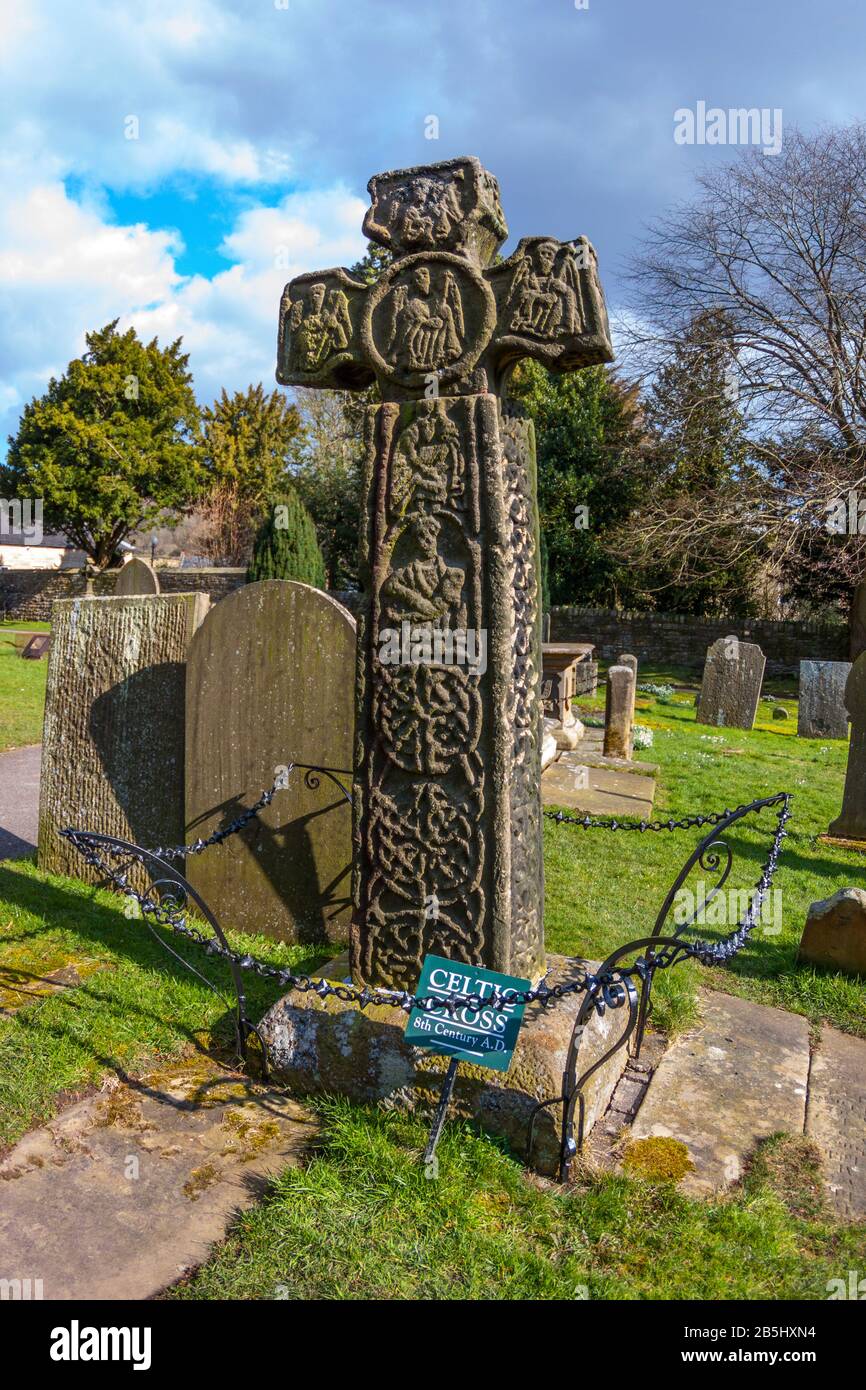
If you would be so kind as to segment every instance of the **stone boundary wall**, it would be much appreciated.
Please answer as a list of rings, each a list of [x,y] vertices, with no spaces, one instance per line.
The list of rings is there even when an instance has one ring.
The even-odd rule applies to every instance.
[[[28,570],[0,569],[0,614],[19,621],[49,621],[52,607],[54,600],[83,596],[86,591],[85,575],[81,569],[57,570]],[[245,582],[245,569],[223,568],[182,569],[157,566],[162,593],[201,592],[208,594],[213,602],[225,597]],[[117,570],[101,574],[93,582],[92,593],[96,596],[114,595]]]
[[[807,659],[841,661],[848,660],[848,628],[842,622],[823,624],[796,620],[782,621],[764,619],[708,618],[662,613],[635,613],[575,607],[552,607],[551,612],[551,642],[595,642],[599,659],[610,662],[625,652],[633,653],[641,663],[687,667],[697,671],[702,670],[707,648],[720,637],[736,635],[740,640],[758,644],[766,658],[768,674],[799,675],[799,661]]]
[[[735,634],[742,640],[759,644],[766,657],[769,674],[798,674],[800,660],[848,660],[848,630],[844,624],[756,619],[703,619],[687,615],[619,612],[612,610],[560,606],[551,609],[551,640],[594,642],[601,661],[614,661],[623,651],[635,654],[640,662],[702,669],[707,647],[720,637]],[[85,594],[85,579],[82,570],[24,570],[0,569],[0,613],[19,621],[49,621],[53,600]],[[245,570],[232,568],[175,569],[157,567],[163,593],[204,592],[216,603],[244,583]],[[117,571],[97,577],[92,587],[95,595],[113,594]],[[355,615],[359,594],[335,590],[331,595]]]

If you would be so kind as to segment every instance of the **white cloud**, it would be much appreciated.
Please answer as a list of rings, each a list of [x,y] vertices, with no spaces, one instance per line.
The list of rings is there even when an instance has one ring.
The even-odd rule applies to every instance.
[[[198,397],[209,401],[224,384],[230,390],[260,380],[269,386],[274,380],[278,304],[284,282],[302,270],[354,262],[366,247],[360,231],[365,204],[342,188],[287,195],[277,208],[255,206],[242,212],[222,248],[234,263],[212,278],[179,275],[175,261],[182,247],[176,235],[142,225],[112,226],[98,205],[78,204],[57,181],[35,183],[0,202],[0,427],[3,437],[14,429],[22,406],[84,348],[84,332],[119,317],[123,328],[131,324],[145,338],[156,336],[164,343],[181,336],[190,356]]]
[[[295,275],[309,269],[351,264],[363,254],[366,245],[360,230],[366,204],[342,188],[287,195],[276,208],[256,207],[243,212],[221,248],[236,263],[210,279],[198,275],[188,279],[175,292],[151,308],[125,315],[143,337],[157,336],[164,342],[181,334],[188,349],[200,399],[211,399],[224,384],[229,390],[262,380],[267,388],[274,383],[278,305],[284,284]]]

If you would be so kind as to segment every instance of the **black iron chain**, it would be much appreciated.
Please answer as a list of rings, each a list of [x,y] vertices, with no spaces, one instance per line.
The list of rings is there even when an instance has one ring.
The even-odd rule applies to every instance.
[[[128,881],[125,873],[104,862],[97,849],[105,847],[102,839],[87,832],[68,829],[60,832],[81,852],[86,862],[106,875],[124,893],[138,902],[140,909],[177,934],[198,943],[205,952],[299,992],[313,992],[321,998],[334,997],[363,1009],[373,1005],[397,1007],[407,1013],[417,1009],[424,1013],[445,1009],[451,1016],[459,1009],[477,1013],[493,1004],[529,1004],[538,1001],[544,1008],[569,995],[589,992],[599,1012],[624,1002],[624,991],[618,982],[636,974],[640,979],[689,957],[707,965],[724,963],[742,948],[755,926],[774,874],[790,813],[790,794],[781,793],[763,802],[761,807],[779,804],[777,827],[769,856],[755,890],[755,896],[737,929],[719,942],[668,942],[638,958],[632,966],[594,975],[586,971],[575,981],[522,991],[497,991],[485,999],[477,995],[444,999],[434,996],[416,996],[404,990],[371,989],[300,974],[274,966],[249,955],[230,951],[217,940],[186,924],[182,904],[171,894],[161,900],[138,892]],[[718,824],[734,813],[727,811],[666,822],[633,824],[569,817],[561,813],[543,813],[558,822],[572,823],[585,828],[666,830]],[[269,802],[284,783],[278,780],[257,802],[223,830],[190,846],[147,852],[162,859],[198,852],[237,833]],[[122,854],[126,860],[137,858],[127,847]],[[182,882],[175,886],[182,892]]]
[[[206,839],[199,839],[188,845],[158,847],[150,851],[155,857],[165,860],[179,859],[202,853],[206,849],[224,841],[241,830],[266,807],[271,803],[276,792],[284,787],[282,780],[275,780],[270,789],[264,791],[253,805],[243,811],[238,817],[223,828],[214,832]]]

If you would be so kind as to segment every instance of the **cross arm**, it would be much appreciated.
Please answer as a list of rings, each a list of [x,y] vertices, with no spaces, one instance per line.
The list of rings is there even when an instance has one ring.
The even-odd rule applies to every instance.
[[[374,381],[374,373],[362,354],[360,326],[368,291],[368,285],[341,267],[299,275],[285,286],[280,305],[276,378],[281,385],[342,389],[347,390],[362,389]]]
[[[484,274],[494,293],[497,309],[497,327],[490,346],[490,356],[500,371],[521,358],[531,356],[553,371],[564,372],[614,360],[607,313],[598,273],[596,252],[585,236],[566,242],[539,236],[523,238],[513,255]]]

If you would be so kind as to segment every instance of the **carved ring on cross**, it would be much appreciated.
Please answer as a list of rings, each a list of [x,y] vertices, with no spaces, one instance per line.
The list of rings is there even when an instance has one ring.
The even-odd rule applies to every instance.
[[[490,342],[496,322],[496,300],[481,271],[462,257],[448,252],[421,252],[405,257],[391,267],[370,290],[361,326],[361,338],[365,356],[384,377],[408,388],[424,388],[428,376],[435,375],[444,386],[470,373]]]

